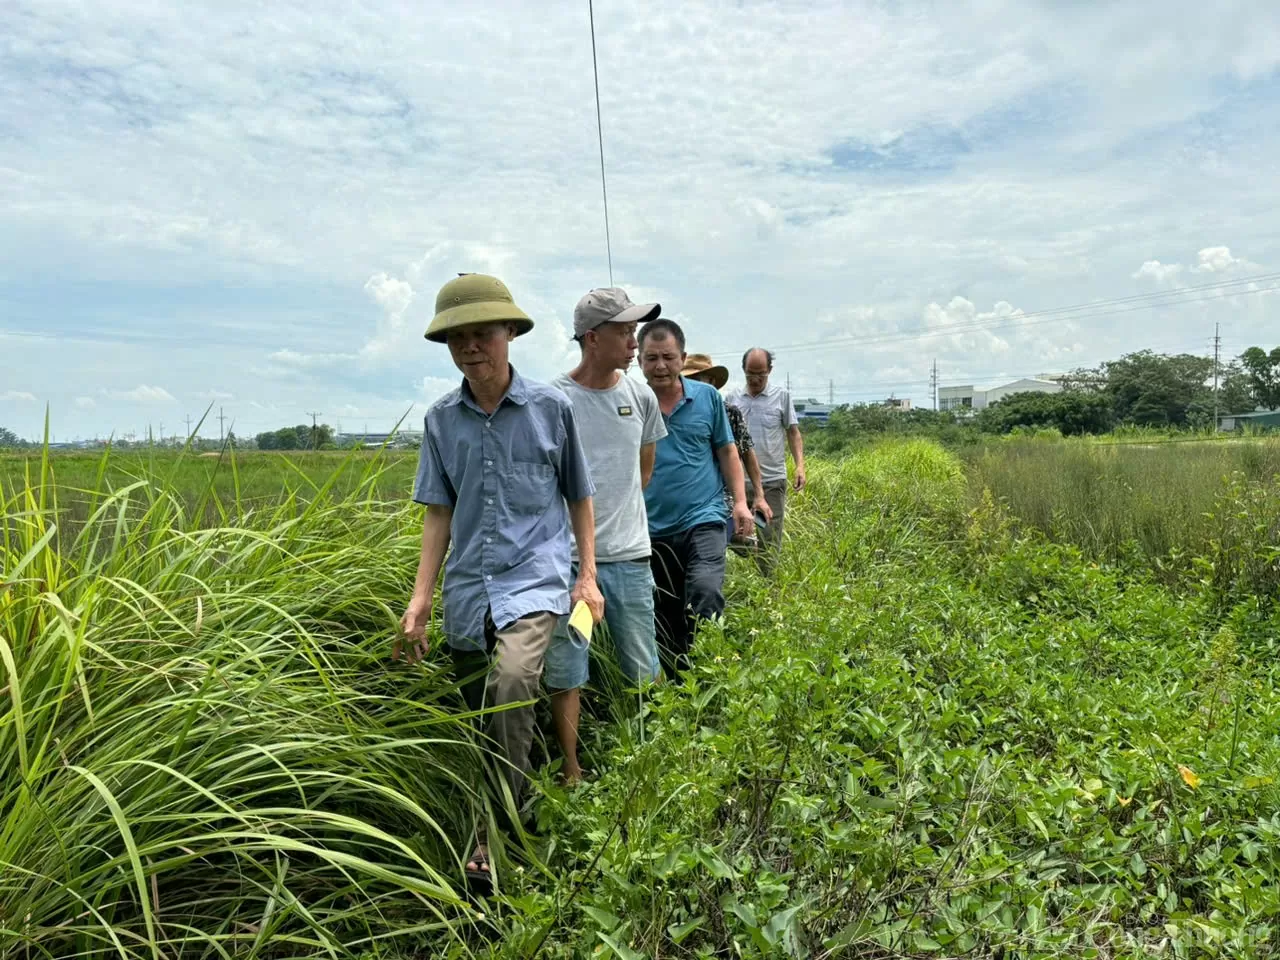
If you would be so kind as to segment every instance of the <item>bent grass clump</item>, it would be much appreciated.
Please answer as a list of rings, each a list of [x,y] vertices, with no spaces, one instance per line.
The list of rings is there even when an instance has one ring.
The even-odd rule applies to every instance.
[[[308,504],[287,496],[269,509],[243,512],[235,502],[216,505],[238,524],[203,529],[189,518],[205,516],[165,490],[162,476],[143,476],[120,488],[82,491],[91,508],[80,531],[70,538],[55,526],[54,464],[44,459],[23,487],[4,489],[0,626],[0,955],[18,957],[335,956],[434,936],[457,941],[477,915],[456,890],[477,768],[461,721],[445,701],[453,687],[437,672],[388,671],[389,634],[418,548],[411,510],[369,496],[379,468],[370,463],[363,483],[339,500],[319,486]]]

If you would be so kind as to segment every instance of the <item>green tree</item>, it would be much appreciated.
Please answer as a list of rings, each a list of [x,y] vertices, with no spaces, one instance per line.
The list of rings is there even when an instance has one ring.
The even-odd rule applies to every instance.
[[[1280,346],[1268,353],[1257,346],[1247,349],[1240,357],[1240,362],[1246,376],[1255,405],[1268,410],[1274,410],[1280,407]]]
[[[26,446],[21,438],[7,428],[0,426],[0,448],[12,448]]]
[[[1106,432],[1115,424],[1111,400],[1105,393],[1076,390],[1048,393],[1031,391],[1012,394],[982,410],[976,418],[978,429],[993,433],[1008,433],[1016,427],[1033,427],[1056,428],[1064,435],[1097,434]]]
[[[1181,426],[1187,424],[1193,403],[1213,394],[1208,384],[1213,371],[1213,359],[1189,354],[1165,355],[1146,350],[1126,355],[1118,360],[1105,363],[1098,369],[1107,382],[1104,392],[1110,397],[1116,419],[1122,422],[1156,426]]]
[[[314,427],[308,423],[292,426],[258,434],[255,439],[259,450],[270,450],[331,449],[334,445],[334,437],[333,428],[326,424],[319,424]]]
[[[1258,405],[1254,399],[1252,385],[1248,376],[1238,361],[1231,361],[1222,372],[1219,393],[1219,411],[1224,414],[1250,412]]]

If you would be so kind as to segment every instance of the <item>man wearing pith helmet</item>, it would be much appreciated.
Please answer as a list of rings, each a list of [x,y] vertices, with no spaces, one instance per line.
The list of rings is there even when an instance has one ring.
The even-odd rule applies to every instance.
[[[433,404],[427,412],[413,499],[427,506],[418,569],[412,595],[401,622],[410,664],[426,655],[434,586],[451,543],[443,584],[444,632],[467,705],[474,710],[537,698],[545,654],[558,621],[579,599],[588,605],[596,622],[603,617],[603,599],[596,584],[592,485],[571,403],[559,390],[521,377],[508,362],[509,343],[534,327],[500,279],[480,274],[464,274],[442,286],[426,339],[445,344],[464,379],[459,387]],[[527,706],[494,712],[489,718],[489,734],[504,765],[503,782],[517,805],[525,784],[534,724],[533,709]],[[490,883],[488,846],[483,832],[466,866],[469,881],[484,888]],[[571,574],[570,525],[579,554],[576,581]],[[400,657],[402,644],[397,638],[392,657]]]
[[[581,429],[584,449],[597,489],[593,501],[596,524],[596,553],[599,583],[608,606],[605,624],[621,670],[630,682],[639,686],[660,677],[654,618],[654,586],[649,559],[651,551],[644,491],[653,470],[656,445],[667,433],[656,395],[645,383],[622,375],[634,360],[638,348],[636,326],[659,315],[660,304],[633,304],[624,289],[612,287],[594,289],[581,298],[574,309],[574,337],[582,351],[578,366],[551,382],[571,399]],[[577,758],[577,724],[579,713],[579,690],[589,677],[588,644],[561,625],[547,654],[545,682],[551,694],[553,718],[564,758],[563,779],[570,783],[582,777]]]

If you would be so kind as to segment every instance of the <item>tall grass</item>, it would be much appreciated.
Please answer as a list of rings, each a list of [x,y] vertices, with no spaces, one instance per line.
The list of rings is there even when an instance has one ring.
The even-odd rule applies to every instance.
[[[1056,440],[1015,439],[974,449],[968,456],[968,473],[975,494],[985,489],[1004,502],[1019,521],[1056,539],[1078,545],[1091,556],[1112,561],[1134,556],[1145,562],[1165,561],[1172,556],[1209,555],[1215,540],[1221,539],[1238,483],[1262,493],[1273,488],[1280,473],[1280,440],[1106,443],[1089,440]]]
[[[0,485],[14,489],[25,485],[32,470],[39,476],[42,462],[47,462],[46,482],[58,499],[58,522],[64,532],[80,527],[92,512],[95,494],[119,490],[143,478],[183,506],[188,522],[206,526],[224,523],[227,516],[219,511],[216,504],[233,505],[242,512],[271,507],[291,494],[305,502],[324,486],[332,496],[343,497],[356,491],[367,481],[366,468],[375,463],[372,484],[375,495],[390,501],[408,497],[416,462],[414,454],[399,451],[319,452],[292,453],[256,452],[192,453],[161,449],[109,450],[98,453],[77,451],[46,454],[41,450],[0,453]]]
[[[435,669],[388,671],[390,640],[418,551],[420,513],[375,496],[385,465],[362,463],[346,495],[334,496],[331,483],[316,484],[306,502],[287,494],[268,509],[207,492],[193,498],[164,486],[164,476],[138,469],[131,483],[114,488],[103,481],[77,489],[87,514],[73,534],[59,530],[58,463],[31,461],[21,484],[0,484],[0,957],[345,956],[411,947],[425,936],[457,939],[476,915],[454,888],[468,847],[479,765],[448,698],[454,689]],[[205,527],[209,510],[225,522]]]

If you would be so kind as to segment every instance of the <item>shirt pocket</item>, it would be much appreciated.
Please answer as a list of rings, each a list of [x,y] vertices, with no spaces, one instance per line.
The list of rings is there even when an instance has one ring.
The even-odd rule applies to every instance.
[[[550,464],[513,460],[510,464],[510,487],[507,499],[509,508],[513,514],[524,516],[538,515],[546,511],[558,493],[557,472]]]

